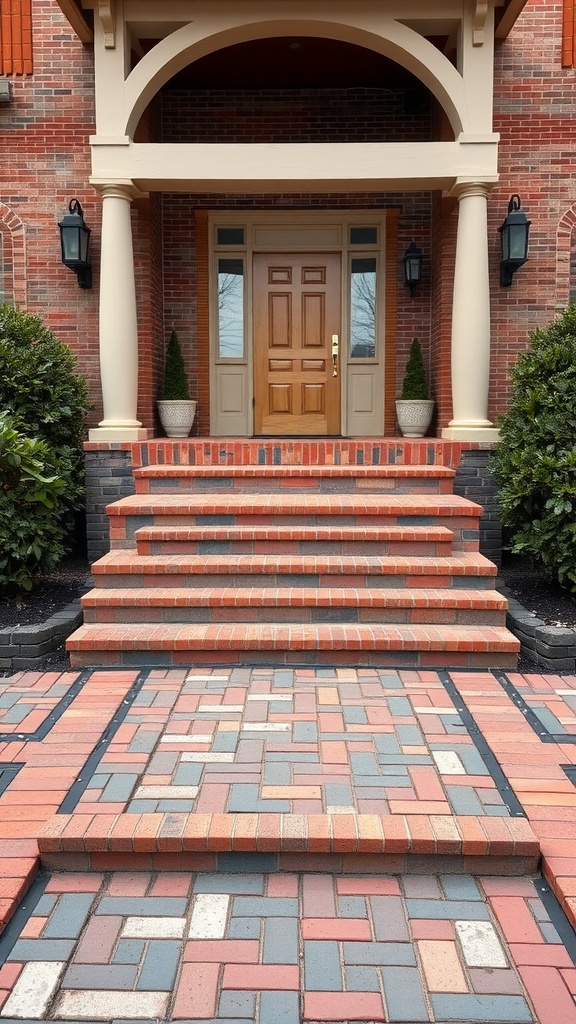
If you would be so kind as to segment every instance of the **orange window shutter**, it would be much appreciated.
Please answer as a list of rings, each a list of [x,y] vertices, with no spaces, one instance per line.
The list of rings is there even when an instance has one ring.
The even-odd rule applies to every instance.
[[[32,0],[0,0],[0,73],[7,75],[26,75],[32,73],[32,23],[31,8]]]
[[[576,0],[563,0],[562,50],[562,67],[573,67],[575,63],[576,49],[576,19],[575,15],[576,9]]]

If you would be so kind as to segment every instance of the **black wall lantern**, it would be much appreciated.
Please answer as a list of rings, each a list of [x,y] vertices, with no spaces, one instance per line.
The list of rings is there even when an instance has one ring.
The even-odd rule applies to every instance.
[[[418,248],[414,242],[411,242],[403,258],[404,272],[404,283],[410,290],[411,295],[413,296],[414,290],[421,280],[422,266],[422,251]]]
[[[92,268],[89,260],[90,252],[90,238],[91,232],[84,222],[82,206],[78,200],[74,199],[69,202],[69,214],[65,215],[59,224],[61,243],[62,263],[76,273],[79,286],[83,288],[92,288]]]
[[[514,273],[527,261],[530,223],[521,209],[520,197],[516,194],[511,197],[508,206],[508,215],[499,229],[501,237],[501,261],[500,268],[501,272],[500,281],[502,287],[509,287],[512,283]]]

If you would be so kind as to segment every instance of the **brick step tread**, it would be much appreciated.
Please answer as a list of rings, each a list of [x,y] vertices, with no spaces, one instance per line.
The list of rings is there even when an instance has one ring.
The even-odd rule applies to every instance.
[[[285,541],[384,542],[391,541],[449,543],[455,538],[453,531],[443,526],[410,526],[394,525],[381,527],[371,526],[270,526],[163,526],[155,525],[142,527],[135,531],[134,537],[136,541],[156,542],[193,541]]]
[[[201,575],[212,573],[235,574],[270,574],[277,573],[358,575],[363,573],[373,575],[449,575],[496,577],[498,570],[494,564],[478,552],[459,553],[448,556],[352,555],[293,555],[279,554],[259,555],[191,554],[141,555],[130,549],[112,550],[92,565],[92,574],[97,575],[125,574],[170,575],[182,574]]]
[[[214,478],[243,477],[248,478],[259,477],[265,479],[280,477],[285,478],[380,478],[384,479],[407,478],[453,478],[456,470],[440,465],[349,465],[182,465],[163,465],[155,464],[134,470],[134,479],[180,478],[193,477]]]
[[[465,498],[455,495],[387,494],[284,494],[272,493],[260,494],[208,492],[195,494],[136,494],[122,498],[107,507],[110,516],[145,515],[185,515],[268,514],[276,516],[286,514],[430,516],[466,516],[478,518],[482,513],[481,506]]]
[[[519,652],[520,642],[503,626],[364,624],[290,624],[273,623],[175,624],[142,623],[134,624],[84,624],[67,641],[68,651],[192,651],[197,650],[286,651],[311,650],[398,651]]]
[[[154,812],[142,814],[95,815],[91,814],[55,815],[44,825],[38,838],[40,854],[51,858],[60,854],[86,853],[147,854],[158,852],[173,854],[199,852],[276,852],[322,854],[337,853],[366,854],[455,855],[486,858],[507,856],[531,861],[535,871],[540,853],[539,842],[526,818],[433,815],[319,814],[314,815],[269,813],[233,814],[170,812]]]
[[[83,608],[112,607],[140,608],[153,607],[231,607],[239,609],[253,607],[287,607],[340,608],[344,607],[405,608],[434,608],[506,611],[508,600],[495,590],[433,589],[377,589],[294,587],[278,588],[254,587],[245,588],[217,588],[213,587],[195,588],[95,588],[81,598]]]

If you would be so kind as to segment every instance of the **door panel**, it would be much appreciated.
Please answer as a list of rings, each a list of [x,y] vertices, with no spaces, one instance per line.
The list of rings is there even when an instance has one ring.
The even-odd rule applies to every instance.
[[[302,255],[279,255],[257,254],[254,258],[254,354],[255,376],[255,433],[285,436],[306,434],[333,435],[340,432],[340,377],[333,374],[332,338],[341,334],[341,258],[340,254]]]

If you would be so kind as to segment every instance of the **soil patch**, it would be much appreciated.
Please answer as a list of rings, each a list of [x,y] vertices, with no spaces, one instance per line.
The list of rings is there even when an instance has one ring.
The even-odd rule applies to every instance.
[[[0,592],[0,629],[41,623],[79,597],[91,586],[90,568],[86,560],[74,559],[66,559],[52,573],[36,576],[32,590],[15,597],[7,597]]]
[[[576,627],[576,597],[545,578],[540,571],[536,570],[516,556],[507,555],[499,571],[499,575],[513,595],[527,611],[533,613],[546,624],[561,627]]]

